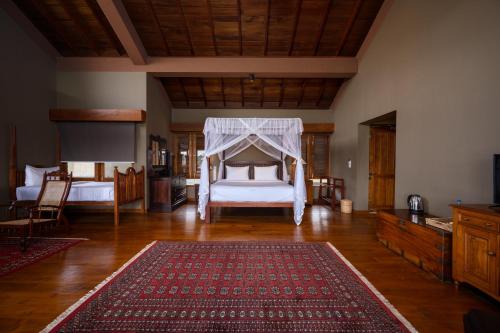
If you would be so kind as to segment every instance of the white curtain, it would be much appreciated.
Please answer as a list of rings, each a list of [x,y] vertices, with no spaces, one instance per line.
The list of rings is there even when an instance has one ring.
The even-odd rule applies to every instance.
[[[204,126],[205,144],[205,155],[202,162],[199,192],[199,204],[198,209],[201,219],[205,219],[205,209],[209,199],[209,181],[208,158],[213,155],[226,151],[226,159],[239,153],[251,145],[255,146],[267,154],[274,157],[279,155],[278,159],[282,159],[284,164],[284,159],[287,155],[299,161],[301,160],[301,135],[303,131],[302,119],[295,118],[207,118]],[[304,175],[302,163],[296,163],[294,190],[294,218],[297,225],[301,223],[305,204],[306,194]],[[222,155],[218,155],[221,160]]]

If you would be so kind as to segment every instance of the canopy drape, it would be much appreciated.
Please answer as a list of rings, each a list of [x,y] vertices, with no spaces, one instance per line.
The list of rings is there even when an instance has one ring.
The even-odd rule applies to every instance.
[[[198,210],[202,219],[205,219],[205,209],[209,200],[210,182],[209,177],[208,158],[218,153],[222,163],[222,152],[226,151],[225,158],[227,159],[240,153],[252,144],[265,153],[283,161],[287,155],[301,162],[301,135],[303,131],[303,125],[301,119],[297,118],[207,118],[204,125],[205,145],[205,153],[201,167]],[[294,219],[297,226],[301,223],[305,205],[306,193],[304,174],[302,163],[296,163],[294,183]],[[288,175],[284,166],[284,177]],[[221,176],[222,167],[218,169]]]

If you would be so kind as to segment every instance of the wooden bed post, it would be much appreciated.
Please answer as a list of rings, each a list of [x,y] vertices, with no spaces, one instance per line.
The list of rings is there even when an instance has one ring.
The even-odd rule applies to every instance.
[[[10,138],[9,162],[9,197],[11,201],[17,200],[16,199],[17,174],[17,150],[16,133],[16,129],[15,125],[9,126]]]
[[[209,195],[207,204],[205,210],[205,223],[210,224],[211,222],[211,216],[210,197],[210,161],[211,163],[210,158],[207,157],[207,172],[209,176]]]
[[[119,226],[119,189],[120,191],[119,184],[119,175],[118,168],[119,167],[115,166],[114,171],[114,223],[115,227]]]

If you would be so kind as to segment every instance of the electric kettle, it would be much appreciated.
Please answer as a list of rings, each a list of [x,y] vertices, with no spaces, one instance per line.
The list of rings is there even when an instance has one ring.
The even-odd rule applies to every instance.
[[[424,209],[423,200],[421,196],[417,194],[412,194],[408,196],[407,200],[408,206],[410,213],[415,214],[422,214],[424,213]]]

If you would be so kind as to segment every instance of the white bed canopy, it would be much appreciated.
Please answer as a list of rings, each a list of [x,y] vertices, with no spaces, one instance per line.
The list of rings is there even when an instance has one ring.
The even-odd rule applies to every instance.
[[[301,162],[301,135],[303,131],[303,125],[301,119],[297,118],[207,118],[204,125],[205,145],[205,153],[201,167],[198,210],[202,219],[205,219],[205,210],[209,200],[209,191],[210,183],[209,176],[208,157],[218,154],[221,163],[219,169],[219,179],[221,178],[224,159],[228,159],[240,153],[251,145],[256,147],[265,153],[283,162],[283,181],[289,181],[284,160],[287,155]],[[302,163],[296,163],[294,183],[294,220],[297,225],[301,223],[305,204],[306,192]]]

